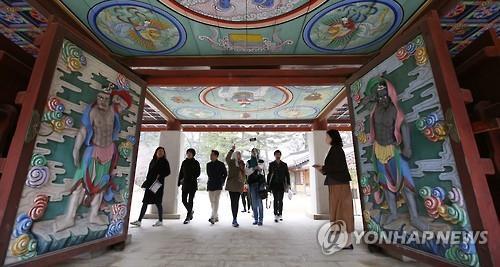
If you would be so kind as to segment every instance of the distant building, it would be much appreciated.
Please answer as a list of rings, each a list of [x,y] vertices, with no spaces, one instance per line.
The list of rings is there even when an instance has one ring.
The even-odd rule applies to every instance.
[[[299,193],[299,192],[309,194],[310,192],[310,178],[309,171],[310,173],[309,154],[309,150],[302,150],[304,151],[295,152],[290,154],[286,157],[286,161],[288,165],[292,187],[292,191]]]

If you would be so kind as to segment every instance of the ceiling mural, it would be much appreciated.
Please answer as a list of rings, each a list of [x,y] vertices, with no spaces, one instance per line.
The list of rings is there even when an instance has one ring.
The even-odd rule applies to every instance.
[[[38,49],[34,44],[35,40],[45,29],[47,25],[47,19],[36,10],[29,5],[26,0],[0,0],[0,33],[32,55],[36,55],[38,53]]]
[[[324,52],[344,51],[345,52],[358,50],[368,46],[378,40],[382,39],[395,33],[401,24],[403,17],[403,9],[397,2],[389,0],[381,0],[376,2],[370,1],[349,1],[339,2],[322,10],[313,17],[307,24],[303,33],[306,44],[313,49]]]
[[[288,21],[311,11],[328,0],[289,0],[285,1],[281,0],[188,0],[160,0],[167,6],[181,14],[185,14],[189,17],[197,21],[219,27],[238,28],[254,28],[270,26]]]
[[[164,55],[187,56],[246,55],[253,54],[288,55],[355,54],[367,54],[379,50],[428,0],[380,0],[374,1],[358,0],[126,0],[57,0],[114,53],[124,56],[153,56]]]
[[[500,36],[500,3],[497,1],[490,1],[461,1],[445,16],[441,18],[441,24],[444,29],[453,33],[455,38],[449,47],[451,55],[456,55],[483,33],[490,28],[494,28],[496,30],[497,36]]]
[[[157,53],[163,54],[172,52],[183,46],[186,40],[186,31],[177,19],[168,13],[157,7],[153,7],[147,4],[139,2],[121,1],[106,1],[98,4],[88,11],[88,19],[91,29],[97,36],[125,49],[152,54]]]
[[[332,101],[342,88],[342,86],[223,86],[221,87],[150,87],[149,91],[160,100],[165,107],[178,119],[183,120],[287,120],[293,119],[304,120],[316,118],[327,105]]]

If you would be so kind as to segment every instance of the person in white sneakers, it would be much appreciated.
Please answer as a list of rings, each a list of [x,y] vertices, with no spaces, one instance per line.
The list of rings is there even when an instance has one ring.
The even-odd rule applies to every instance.
[[[164,188],[165,177],[171,174],[169,163],[166,158],[166,154],[163,147],[158,147],[155,152],[153,158],[150,163],[147,175],[146,180],[141,187],[145,189],[143,200],[143,204],[141,210],[139,218],[137,221],[131,222],[131,225],[141,227],[141,222],[145,214],[148,204],[154,204],[157,206],[159,219],[153,226],[162,226],[162,213],[163,215],[162,203]]]
[[[218,160],[219,152],[216,150],[212,150],[210,156],[210,162],[207,163],[206,168],[207,176],[208,174],[207,189],[212,209],[212,214],[208,221],[212,224],[218,222],[218,211],[220,195],[227,176],[227,170],[223,162]]]
[[[269,169],[267,178],[268,188],[272,191],[274,199],[274,203],[273,204],[274,208],[275,222],[283,221],[282,215],[283,209],[283,201],[284,193],[287,192],[290,187],[290,176],[287,164],[281,160],[281,155],[282,155],[280,150],[276,150],[274,153],[275,160],[269,164]]]

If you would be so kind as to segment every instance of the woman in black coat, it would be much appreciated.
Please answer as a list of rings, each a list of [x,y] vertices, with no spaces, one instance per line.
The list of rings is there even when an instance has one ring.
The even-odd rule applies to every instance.
[[[155,152],[154,156],[149,165],[147,176],[145,181],[141,187],[145,189],[145,193],[143,199],[143,203],[140,214],[139,219],[131,224],[137,226],[141,227],[141,221],[145,214],[148,204],[156,204],[158,211],[159,220],[153,225],[154,227],[162,225],[162,213],[163,215],[162,203],[164,188],[165,177],[170,174],[170,167],[168,162],[166,158],[165,151],[163,147],[158,147]],[[154,193],[151,187],[157,181],[161,186]]]
[[[326,157],[323,165],[316,164],[312,166],[326,176],[324,184],[328,186],[329,190],[329,205],[330,221],[333,222],[343,221],[346,229],[342,229],[348,233],[348,240],[344,249],[353,249],[352,242],[352,233],[354,230],[353,200],[350,185],[351,179],[343,149],[342,150],[343,144],[340,134],[337,130],[332,129],[327,131],[325,142],[330,145],[330,149]]]

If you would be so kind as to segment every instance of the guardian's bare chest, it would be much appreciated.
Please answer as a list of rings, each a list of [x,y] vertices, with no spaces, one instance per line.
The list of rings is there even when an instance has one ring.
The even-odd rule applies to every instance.
[[[374,116],[375,123],[379,125],[390,126],[394,124],[396,117],[396,111],[394,107],[389,107],[386,109],[381,107],[377,107],[375,111]]]
[[[113,125],[114,120],[114,116],[112,111],[106,112],[101,112],[94,110],[90,113],[91,120],[95,128],[107,128]]]

